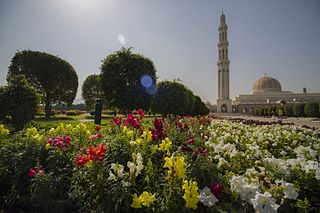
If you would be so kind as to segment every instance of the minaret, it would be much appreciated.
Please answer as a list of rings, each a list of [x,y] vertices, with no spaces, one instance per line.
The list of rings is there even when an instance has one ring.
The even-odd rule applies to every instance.
[[[218,67],[218,93],[217,108],[217,112],[232,112],[232,104],[230,99],[229,98],[229,66],[230,62],[228,58],[228,49],[229,43],[227,37],[228,26],[227,26],[226,22],[226,18],[225,14],[222,13],[220,17],[220,24],[218,29],[219,31],[219,40],[218,44],[219,54],[219,59],[217,63]]]

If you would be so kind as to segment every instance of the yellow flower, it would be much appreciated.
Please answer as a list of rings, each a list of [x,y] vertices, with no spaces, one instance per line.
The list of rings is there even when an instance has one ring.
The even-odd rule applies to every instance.
[[[41,141],[42,137],[38,132],[38,130],[34,127],[30,128],[29,127],[26,131],[25,136],[27,136],[27,137],[32,139],[36,141]]]
[[[141,201],[139,197],[138,198],[136,192],[133,197],[133,200],[131,206],[133,208],[142,208]]]
[[[171,158],[167,157],[164,158],[165,161],[164,168],[169,168],[170,170],[173,166],[173,162],[172,158],[173,160],[173,155]]]
[[[153,141],[152,140],[152,135],[151,131],[144,131],[142,135],[140,136],[147,142]]]
[[[186,208],[191,208],[195,209],[197,208],[198,198],[199,195],[197,182],[192,182],[190,179],[189,183],[187,180],[185,180],[183,185],[182,188],[185,192],[183,196],[183,200],[184,198],[186,202]]]
[[[170,178],[171,175],[174,171],[174,175],[178,178],[184,179],[186,176],[186,172],[184,158],[183,156],[172,156],[169,158],[170,157],[165,157],[164,159],[165,161],[164,168],[169,168],[168,175],[167,177]]]
[[[169,154],[169,150],[172,144],[172,140],[171,142],[169,138],[165,138],[165,140],[162,140],[161,144],[159,146],[159,150],[166,151],[168,151]]]
[[[184,158],[183,156],[177,156],[174,163],[175,171],[176,176],[179,178],[184,179],[186,176],[186,172]]]
[[[46,149],[50,149],[51,147],[51,146],[48,142],[45,147]]]
[[[85,167],[92,168],[93,164],[93,161],[91,160],[89,161],[84,165],[87,166]]]
[[[139,138],[138,139],[134,141],[130,141],[130,144],[134,145],[132,144],[137,145],[138,145],[142,144],[142,140],[143,139]]]
[[[123,133],[125,133],[127,138],[131,139],[133,136],[133,131],[128,129],[126,126],[124,126],[123,131]]]
[[[55,135],[56,130],[54,129],[56,128],[51,128],[48,132],[48,134]]]
[[[151,203],[152,205],[156,199],[155,196],[155,194],[152,194],[148,192],[144,191],[139,197],[142,204],[143,205],[147,207],[150,207]]]
[[[5,136],[9,135],[10,131],[9,130],[5,128],[3,124],[0,124],[0,136]]]
[[[145,191],[138,197],[136,193],[134,194],[133,199],[131,206],[133,208],[142,208],[142,205],[148,207],[153,204],[156,199],[155,196],[155,194],[150,193],[146,191]]]

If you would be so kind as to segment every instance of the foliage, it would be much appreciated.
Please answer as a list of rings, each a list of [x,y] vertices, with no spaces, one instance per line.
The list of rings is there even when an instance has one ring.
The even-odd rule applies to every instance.
[[[293,112],[294,116],[299,117],[303,116],[305,115],[304,108],[305,104],[303,103],[295,103],[293,106]]]
[[[306,104],[304,110],[306,115],[310,117],[315,117],[319,116],[319,103],[317,102],[309,102],[307,103]]]
[[[8,74],[8,79],[13,76],[16,75],[24,74],[29,82],[36,87],[38,91],[42,96],[42,100],[45,104],[45,113],[47,118],[50,118],[51,105],[57,103],[64,102],[71,105],[76,95],[78,84],[78,78],[76,72],[72,66],[66,61],[58,57],[49,54],[44,52],[32,51],[28,50],[24,50],[16,53],[14,57],[12,58]]]
[[[293,104],[285,104],[284,107],[284,115],[290,117],[292,117],[294,115],[293,112]]]
[[[23,75],[12,76],[12,77],[8,79],[8,85],[0,88],[0,103],[1,109],[0,118],[0,122],[5,122],[11,125],[16,129],[22,129],[24,125],[30,121],[34,118],[37,111],[38,99],[36,91],[26,80]]]
[[[142,110],[138,110],[136,116],[130,114],[125,118],[113,118],[111,122],[103,126],[82,123],[56,124],[50,129],[27,128],[10,136],[5,126],[0,126],[0,153],[2,157],[0,161],[0,211],[9,212],[181,212],[310,212],[319,209],[320,178],[319,159],[320,154],[319,131],[296,126],[244,122],[240,121],[235,122],[216,119],[212,117],[178,117],[174,119],[163,119],[146,120]]]
[[[201,100],[199,96],[194,96],[193,92],[182,84],[176,81],[163,81],[158,84],[156,93],[153,100],[152,105],[152,111],[158,113],[165,115],[171,114],[176,115],[201,115],[208,114],[209,110],[205,106],[205,104]]]
[[[66,115],[69,116],[76,116],[80,114],[80,111],[78,110],[68,110],[67,112],[66,110]]]
[[[91,108],[95,107],[96,99],[100,98],[105,106],[107,103],[107,101],[103,99],[100,74],[98,75],[92,74],[94,75],[89,75],[85,80],[82,86],[82,97],[85,101],[85,104]]]
[[[104,93],[104,96],[111,106],[127,112],[137,108],[141,108],[147,110],[149,109],[153,93],[149,89],[156,84],[156,70],[152,61],[141,54],[135,54],[131,52],[131,48],[122,48],[121,50],[109,55],[103,60],[100,68],[101,70],[101,79],[102,89]],[[146,75],[150,77],[151,83],[150,88],[145,88],[141,82],[141,78]]]

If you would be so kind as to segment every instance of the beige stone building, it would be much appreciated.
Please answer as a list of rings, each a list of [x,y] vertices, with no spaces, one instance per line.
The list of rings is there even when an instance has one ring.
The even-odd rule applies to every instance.
[[[240,94],[238,97],[234,98],[232,102],[233,112],[247,113],[251,113],[254,108],[273,106],[275,106],[286,103],[296,103],[303,102],[320,101],[320,93],[307,93],[306,87],[305,89],[304,87],[301,93],[294,93],[290,91],[282,91],[282,88],[280,82],[272,77],[264,76],[256,81],[253,85],[251,94]]]
[[[231,100],[229,96],[229,89],[230,85],[229,76],[229,69],[230,61],[228,57],[228,51],[229,43],[227,37],[228,27],[226,23],[226,16],[222,13],[220,17],[220,22],[218,30],[219,34],[218,51],[219,49],[219,59],[217,63],[218,68],[217,72],[218,76],[218,94],[217,105],[211,105],[208,101],[206,104],[207,108],[212,112],[225,113],[223,112],[252,113],[253,108],[277,106],[281,104],[288,103],[308,102],[315,101],[320,101],[320,93],[308,93],[305,87],[301,93],[294,93],[290,91],[283,91],[280,82],[274,78],[265,75],[265,76],[255,81],[252,88],[252,92],[249,94],[241,94],[237,97]]]

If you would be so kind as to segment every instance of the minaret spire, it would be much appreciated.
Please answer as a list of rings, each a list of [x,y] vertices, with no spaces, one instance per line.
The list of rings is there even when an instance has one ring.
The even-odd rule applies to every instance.
[[[226,17],[222,10],[222,14],[220,16],[220,22],[218,30],[219,30],[219,40],[218,44],[219,54],[219,59],[217,63],[218,67],[218,90],[217,111],[220,112],[231,112],[232,110],[231,101],[229,97],[229,66],[230,62],[228,56],[228,48],[229,44],[227,36],[228,30],[228,26],[226,23]]]

